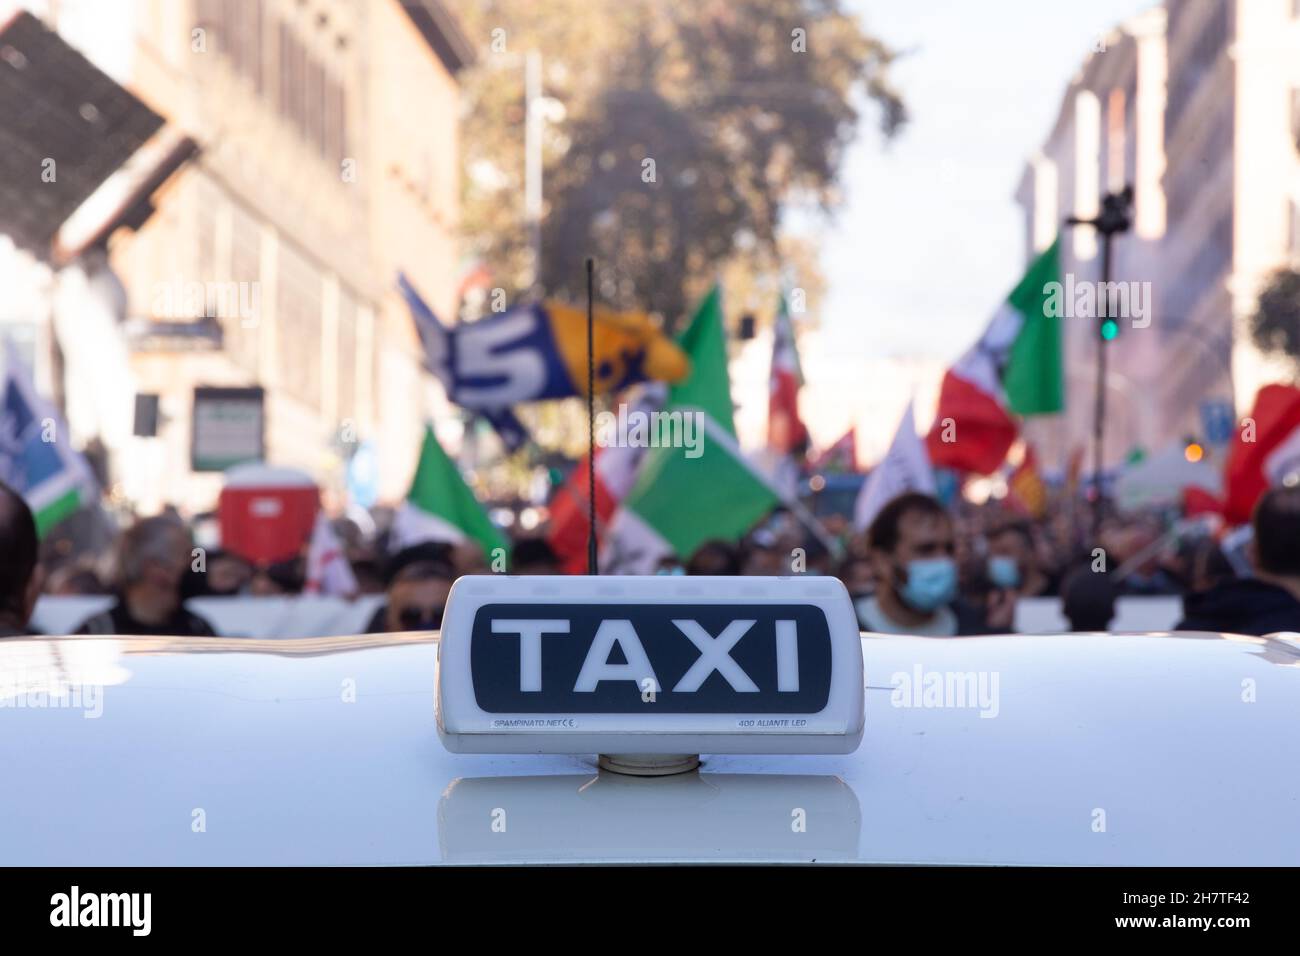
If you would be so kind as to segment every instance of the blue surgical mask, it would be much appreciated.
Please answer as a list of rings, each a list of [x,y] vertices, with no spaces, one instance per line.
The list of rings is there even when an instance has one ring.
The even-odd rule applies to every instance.
[[[957,595],[957,571],[955,563],[951,558],[915,559],[907,563],[907,581],[899,588],[899,595],[905,603],[918,612],[930,613],[951,602]]]
[[[1018,566],[1014,558],[1000,555],[989,556],[987,567],[989,579],[996,588],[1009,590],[1017,588],[1020,584],[1020,576]]]

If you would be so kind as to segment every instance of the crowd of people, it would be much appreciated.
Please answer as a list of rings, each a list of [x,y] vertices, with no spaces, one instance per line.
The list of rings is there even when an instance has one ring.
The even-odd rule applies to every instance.
[[[908,493],[894,499],[881,510],[858,545],[864,550],[841,575],[854,598],[863,630],[885,633],[949,636],[1012,632],[1016,601],[1025,597],[1057,597],[1072,631],[1109,631],[1121,596],[1179,595],[1184,613],[1173,629],[1259,635],[1300,629],[1300,487],[1267,490],[1257,503],[1240,568],[1234,566],[1220,539],[1203,528],[1185,536],[1162,530],[1150,516],[1106,516],[1091,539],[1068,509],[1049,521],[1036,523],[999,515],[994,508],[952,515],[934,497]]]
[[[1177,629],[1253,634],[1300,630],[1300,488],[1275,488],[1263,494],[1256,508],[1249,542],[1239,555],[1226,551],[1220,539],[1206,532],[1174,535],[1158,516],[1106,514],[1097,526],[1083,503],[1062,502],[1037,521],[994,502],[947,507],[932,496],[908,492],[887,503],[863,533],[855,533],[844,516],[830,516],[814,534],[790,511],[779,510],[738,542],[708,541],[687,558],[661,560],[656,573],[698,575],[835,575],[845,584],[864,631],[942,637],[1014,632],[1017,601],[1031,597],[1056,597],[1072,631],[1110,630],[1121,595],[1181,595],[1184,613]],[[91,555],[62,555],[39,540],[31,514],[21,496],[0,484],[0,637],[30,634],[33,609],[40,594],[110,594],[114,603],[80,623],[78,634],[212,636],[213,625],[185,605],[189,597],[296,594],[304,589],[304,558],[260,567],[229,551],[195,549],[192,531],[175,511],[136,520],[115,538],[108,567]],[[361,593],[385,595],[366,628],[373,633],[438,629],[453,580],[462,575],[490,571],[481,549],[472,544],[427,543],[389,549],[386,534],[363,535],[356,524],[343,519],[335,524]],[[510,571],[517,574],[559,574],[563,563],[544,537],[545,527],[512,543]]]

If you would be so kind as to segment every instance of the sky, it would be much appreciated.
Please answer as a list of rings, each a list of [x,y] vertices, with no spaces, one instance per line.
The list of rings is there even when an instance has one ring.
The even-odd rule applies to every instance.
[[[924,432],[932,418],[944,369],[976,340],[1025,267],[1024,219],[1013,197],[1028,159],[1041,147],[1058,116],[1064,92],[1098,39],[1126,19],[1157,4],[1156,0],[845,0],[867,30],[903,54],[891,68],[892,82],[907,104],[911,120],[894,140],[885,142],[872,115],[864,115],[858,140],[846,154],[842,175],[844,203],[830,224],[801,212],[790,218],[790,229],[818,237],[827,291],[817,330],[805,330],[798,340],[805,381],[799,405],[815,447],[825,447],[854,426],[860,465],[872,463],[886,452],[906,405],[913,402],[916,426]],[[764,446],[770,340],[765,336],[749,344],[732,370],[733,394],[738,401],[737,427],[746,448]]]
[[[1024,225],[1013,195],[1027,160],[1043,142],[1057,116],[1064,91],[1096,40],[1113,26],[1157,3],[1141,0],[847,0],[868,30],[907,55],[895,62],[893,80],[910,109],[911,123],[893,142],[885,143],[873,124],[864,122],[861,135],[846,157],[844,179],[847,201],[823,239],[822,265],[829,284],[819,345],[837,356],[912,356],[951,361],[977,337],[995,308],[1019,278],[1024,266]]]

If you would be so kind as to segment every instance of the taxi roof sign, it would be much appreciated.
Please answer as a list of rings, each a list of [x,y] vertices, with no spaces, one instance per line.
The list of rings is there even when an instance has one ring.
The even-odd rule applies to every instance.
[[[439,649],[436,706],[438,734],[449,751],[464,753],[735,754],[850,753],[862,740],[864,683],[860,634],[849,596],[841,582],[831,577],[535,577],[487,575],[461,577],[453,586],[444,616]]]

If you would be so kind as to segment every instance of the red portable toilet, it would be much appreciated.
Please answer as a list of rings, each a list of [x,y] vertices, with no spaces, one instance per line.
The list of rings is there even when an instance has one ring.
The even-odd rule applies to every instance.
[[[218,512],[222,548],[239,555],[259,566],[263,566],[297,557],[308,542],[320,503],[319,488],[307,474],[293,469],[272,467],[261,464],[235,466],[225,473],[224,485],[219,497]]]

